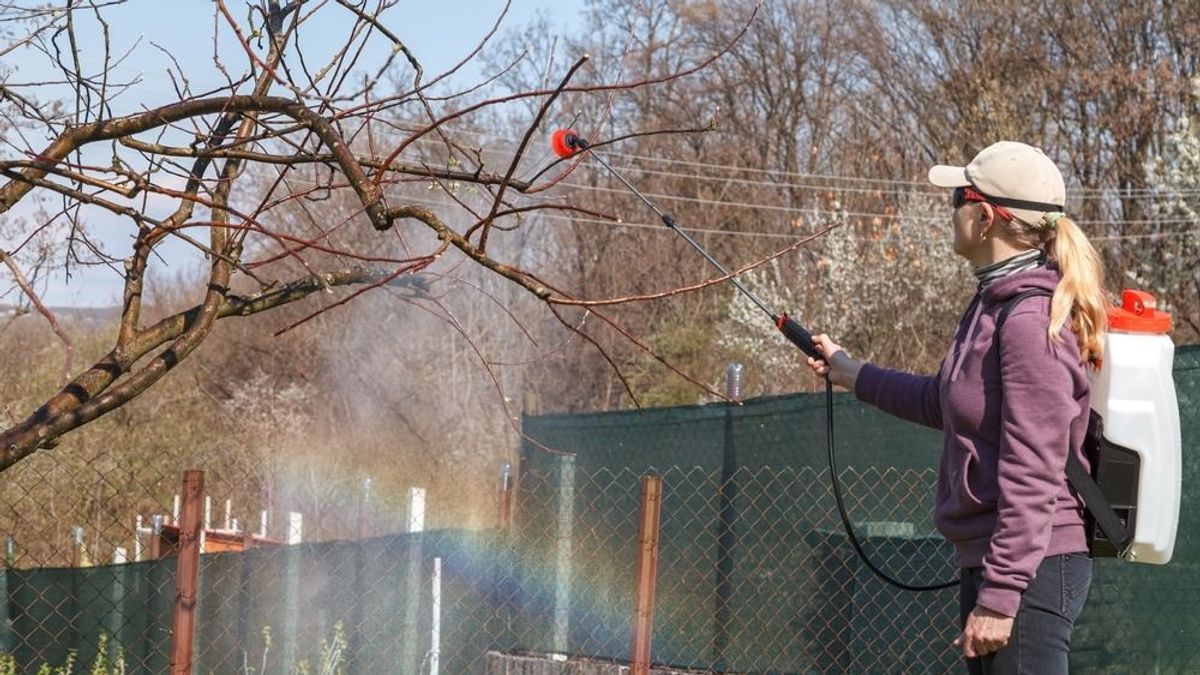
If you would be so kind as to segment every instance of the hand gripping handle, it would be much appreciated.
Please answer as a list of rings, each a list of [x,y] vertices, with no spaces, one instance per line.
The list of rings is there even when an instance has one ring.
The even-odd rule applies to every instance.
[[[792,319],[785,313],[774,318],[777,327],[786,338],[809,356],[819,360],[825,361],[824,356],[817,350],[813,342],[811,333],[799,323]]]

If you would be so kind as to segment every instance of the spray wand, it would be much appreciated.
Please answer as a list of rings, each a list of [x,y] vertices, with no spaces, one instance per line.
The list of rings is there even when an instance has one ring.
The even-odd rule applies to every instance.
[[[825,357],[816,349],[810,332],[786,313],[776,314],[755,294],[747,288],[707,251],[688,234],[679,228],[673,217],[661,210],[601,156],[593,151],[590,156],[602,165],[626,187],[654,212],[667,227],[681,237],[713,266],[730,280],[736,289],[767,314],[780,332],[807,355],[823,361]],[[571,130],[561,129],[554,132],[552,139],[552,149],[560,158],[567,158],[591,148],[591,143]]]
[[[559,129],[554,132],[551,139],[552,151],[561,158],[565,159],[591,149],[590,155],[654,212],[667,227],[682,238],[714,267],[727,277],[740,292],[771,318],[777,329],[791,342],[807,355],[818,360],[826,359],[814,345],[810,331],[785,313],[776,314],[756,295],[746,287],[706,250],[689,235],[678,227],[673,217],[660,209],[603,158],[593,150],[589,142],[571,129]],[[842,497],[834,451],[832,385],[826,375],[826,407],[827,453],[834,497],[845,530],[852,546],[860,558],[869,569],[888,584],[908,591],[924,591],[939,590],[958,585],[959,579],[927,585],[914,585],[897,580],[875,565],[867,555],[855,533]]]

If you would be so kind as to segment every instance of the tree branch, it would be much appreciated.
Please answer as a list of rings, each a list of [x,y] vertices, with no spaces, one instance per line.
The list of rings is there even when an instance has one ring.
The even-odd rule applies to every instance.
[[[201,304],[163,319],[142,331],[123,348],[114,349],[67,385],[24,421],[0,433],[0,472],[61,436],[119,407],[143,392],[178,364],[199,342],[202,335],[195,328],[205,321],[206,305]],[[374,283],[391,275],[391,271],[360,267],[295,280],[275,289],[248,296],[229,296],[221,303],[213,318],[246,317],[295,302],[330,287]],[[173,343],[155,356],[144,366],[118,384],[113,384],[147,354],[169,342]],[[190,335],[192,339],[186,343],[180,341]]]

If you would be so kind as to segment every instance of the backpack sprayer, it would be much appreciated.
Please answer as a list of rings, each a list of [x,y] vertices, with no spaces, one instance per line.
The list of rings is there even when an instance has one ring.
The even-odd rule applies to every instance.
[[[1092,386],[1091,415],[1085,447],[1092,469],[1089,474],[1077,460],[1068,462],[1068,479],[1084,499],[1088,509],[1089,544],[1094,555],[1162,565],[1171,559],[1177,527],[1181,486],[1181,438],[1177,400],[1171,375],[1174,347],[1168,336],[1171,316],[1157,310],[1154,298],[1145,292],[1125,290],[1122,306],[1109,311],[1109,329],[1105,337],[1105,368],[1088,372]],[[591,155],[661,219],[664,225],[680,237],[732,282],[735,288],[769,317],[779,331],[808,356],[825,360],[813,344],[811,332],[786,313],[775,313],[679,226],[672,216],[662,211],[593,149]],[[832,383],[825,377],[827,450],[833,493],[843,527],[854,550],[867,567],[888,584],[910,591],[940,590],[959,584],[958,580],[917,586],[894,579],[871,561],[858,540],[843,501],[834,451]],[[555,130],[550,143],[556,155],[565,159],[592,148],[590,143],[570,129]],[[997,334],[1009,310],[1026,295],[1011,299],[997,321]],[[1139,485],[1154,486],[1152,490],[1139,490]]]
[[[1172,327],[1171,315],[1157,309],[1155,297],[1141,290],[1123,290],[1121,306],[1109,308],[1103,368],[1090,370],[1092,419],[1089,428],[1092,475],[1124,527],[1128,542],[1122,547],[1113,545],[1113,540],[1096,532],[1091,542],[1094,556],[1115,556],[1131,562],[1166,564],[1172,557],[1178,524],[1182,482],[1180,415],[1172,376],[1174,346],[1167,334]],[[1102,525],[1101,515],[1092,514],[1096,526]]]

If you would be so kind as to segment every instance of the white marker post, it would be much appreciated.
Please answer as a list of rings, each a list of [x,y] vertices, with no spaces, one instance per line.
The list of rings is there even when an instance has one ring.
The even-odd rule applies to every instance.
[[[286,543],[289,545],[294,545],[302,543],[302,539],[303,517],[301,513],[295,512],[289,512],[289,522]]]
[[[423,590],[421,563],[422,553],[421,539],[415,535],[406,538],[408,553],[408,566],[405,585],[405,610],[404,635],[401,656],[401,669],[416,673],[420,671],[418,644],[422,641],[418,635],[419,623],[419,612]],[[411,536],[424,532],[425,518],[426,494],[425,488],[410,487],[408,492],[407,523],[407,531]]]
[[[142,536],[149,533],[148,529],[143,527],[143,519],[141,515],[137,515],[135,518],[134,543],[134,560],[140,562],[143,558],[143,543]]]
[[[426,507],[426,489],[418,487],[410,487],[409,492],[408,515],[408,524],[407,531],[411,533],[420,532],[424,530]]]
[[[204,517],[204,521],[199,538],[199,547],[201,555],[206,552],[206,534],[212,527],[212,505],[211,496],[205,495]]]
[[[438,675],[440,662],[441,577],[441,557],[435,557],[433,563],[433,571],[431,593],[432,603],[432,626],[431,631],[430,666],[429,675]]]
[[[300,552],[296,546],[302,542],[303,517],[300,512],[288,512],[288,528],[286,534],[286,542],[288,546],[284,553],[284,581],[285,585],[283,651],[284,663],[296,663],[298,650],[297,631],[298,600],[300,581]]]

